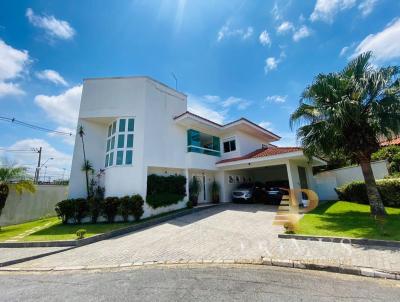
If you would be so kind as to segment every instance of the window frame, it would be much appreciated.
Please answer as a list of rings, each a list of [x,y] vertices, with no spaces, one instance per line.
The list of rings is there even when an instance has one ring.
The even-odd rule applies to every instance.
[[[106,132],[106,140],[105,153],[104,166],[107,170],[107,168],[114,167],[133,166],[134,162],[134,157],[135,117],[131,116],[127,117],[119,117],[113,120],[107,125]],[[128,148],[128,136],[132,136],[132,145]],[[127,163],[127,152],[130,152],[130,163]],[[130,131],[129,125],[132,125],[132,131]],[[122,151],[122,157],[120,156]],[[125,127],[120,127],[122,125]]]
[[[232,137],[224,138],[222,141],[222,149],[224,153],[228,153],[237,151],[237,141],[236,136],[234,136]],[[229,151],[225,151],[225,143],[228,143],[229,149]],[[232,150],[232,141],[234,144],[234,150]]]

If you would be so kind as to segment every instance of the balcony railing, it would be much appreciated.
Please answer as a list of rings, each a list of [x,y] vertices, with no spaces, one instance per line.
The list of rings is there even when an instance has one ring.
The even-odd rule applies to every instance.
[[[220,152],[219,150],[215,150],[198,146],[190,145],[187,147],[187,151],[190,152],[192,152],[209,155],[216,156],[220,156]]]

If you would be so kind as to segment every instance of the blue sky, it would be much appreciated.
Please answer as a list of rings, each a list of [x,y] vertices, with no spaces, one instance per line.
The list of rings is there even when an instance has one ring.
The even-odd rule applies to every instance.
[[[318,73],[340,70],[353,55],[368,50],[375,51],[375,65],[400,64],[400,0],[336,0],[278,1],[233,0],[205,1],[188,0],[50,1],[0,1],[0,116],[10,117],[49,128],[75,132],[82,79],[88,77],[148,75],[173,87],[175,83],[171,71],[178,77],[178,89],[188,95],[189,110],[221,123],[228,122],[243,116],[283,136],[280,145],[295,145],[296,141],[288,125],[289,114],[295,109],[302,91]],[[55,158],[48,163],[49,175],[60,176],[65,168],[69,170],[74,140],[64,136],[51,135],[0,121],[0,148],[27,149],[42,146],[44,150],[44,159]],[[37,155],[32,153],[15,153],[0,151],[0,157],[31,167],[36,161]]]

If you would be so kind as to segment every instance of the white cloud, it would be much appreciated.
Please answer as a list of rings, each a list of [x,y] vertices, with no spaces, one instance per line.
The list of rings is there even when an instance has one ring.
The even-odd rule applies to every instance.
[[[30,63],[28,51],[24,50],[19,50],[12,47],[0,39],[0,98],[7,95],[21,95],[25,92],[20,88],[18,84],[9,81],[19,78],[24,74],[24,68]]]
[[[272,123],[268,121],[261,121],[258,125],[261,127],[270,131],[273,131],[270,129],[272,129],[271,127]]]
[[[400,58],[400,43],[395,41],[400,41],[400,19],[396,19],[380,32],[373,34],[368,35],[356,48],[352,56],[352,58],[364,52],[368,51],[372,51],[376,61],[380,63],[394,59]]]
[[[356,4],[356,0],[317,0],[316,4],[310,18],[311,21],[316,21],[318,20],[326,22],[331,23],[338,12],[346,10],[352,8]]]
[[[251,103],[250,101],[244,99],[231,96],[222,102],[221,105],[224,108],[228,108],[233,106],[240,110],[243,110],[247,108]]]
[[[265,61],[264,70],[266,74],[270,71],[275,70],[276,70],[278,66],[286,56],[284,52],[282,51],[280,54],[279,58],[273,57],[268,57]]]
[[[36,104],[40,107],[45,111],[49,118],[56,122],[59,126],[64,127],[75,129],[77,124],[79,107],[82,90],[82,86],[81,85],[70,88],[63,93],[59,95],[50,96],[44,95],[37,95],[34,100]],[[73,133],[76,131],[72,131]]]
[[[56,71],[50,69],[46,69],[36,73],[36,75],[39,79],[46,80],[47,80],[54,83],[58,85],[68,86],[68,84],[62,76]]]
[[[188,111],[210,120],[214,122],[219,124],[223,124],[225,121],[227,117],[227,111],[219,110],[216,107],[216,105],[212,105],[207,102],[204,97],[201,97],[190,94],[188,94]]]
[[[349,48],[349,46],[346,46],[342,48],[340,52],[339,56],[342,57],[348,52]]]
[[[18,141],[10,146],[6,146],[6,148],[13,149],[29,149],[42,147],[42,159],[41,163],[43,164],[47,159],[54,158],[53,160],[49,160],[46,164],[47,168],[46,174],[52,176],[52,179],[57,178],[61,178],[64,171],[63,168],[64,168],[68,171],[70,170],[71,162],[71,155],[67,154],[56,149],[52,146],[46,141],[42,139],[30,138]],[[33,175],[37,164],[38,157],[37,153],[22,152],[20,153],[15,153],[19,156],[12,156],[12,155],[8,158],[10,162],[18,165],[27,166],[29,173]],[[44,175],[44,166],[41,171],[41,177],[45,176]],[[65,177],[68,177],[67,172]]]
[[[273,96],[268,96],[266,97],[266,101],[270,102],[279,103],[285,103],[287,99],[287,95],[283,96],[279,95],[271,95]]]
[[[293,36],[293,40],[296,42],[311,35],[311,30],[306,26],[304,25],[302,26],[294,32]]]
[[[219,31],[217,35],[217,41],[219,42],[223,40],[224,39],[232,37],[237,37],[243,40],[246,40],[252,36],[254,31],[253,27],[249,26],[250,27],[244,28],[232,29],[229,24],[229,22],[227,22]]]
[[[31,24],[39,28],[44,29],[46,33],[49,37],[61,39],[65,40],[69,40],[73,38],[75,34],[75,31],[70,25],[67,21],[57,19],[53,16],[45,16],[47,15],[42,16],[35,14],[31,8],[28,8],[26,12],[26,16]]]
[[[0,80],[0,98],[4,96],[15,96],[24,95],[25,93],[19,86],[19,84],[12,83],[6,82],[1,82]]]
[[[277,68],[279,61],[279,60],[274,57],[268,57],[265,61],[265,65],[264,69],[265,73],[267,73],[272,70],[275,70]]]
[[[271,13],[275,20],[276,21],[280,20],[282,18],[280,10],[278,6],[277,2],[275,2],[273,7],[271,11]]]
[[[277,33],[280,34],[284,34],[290,31],[292,31],[294,30],[294,26],[291,22],[287,21],[283,21],[277,28]]]
[[[369,15],[373,10],[377,2],[377,0],[363,0],[358,6],[358,8],[361,12],[363,17],[365,17]]]
[[[265,29],[259,36],[259,42],[264,46],[269,45],[267,46],[271,46],[271,40],[269,35],[267,31]]]
[[[273,143],[276,145],[280,147],[290,147],[299,146],[299,142],[297,141],[296,134],[293,132],[282,132],[278,134],[282,137],[279,141]]]

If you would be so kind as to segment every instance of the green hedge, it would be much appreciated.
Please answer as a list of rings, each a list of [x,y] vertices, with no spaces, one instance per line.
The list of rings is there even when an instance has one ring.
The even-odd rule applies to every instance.
[[[72,220],[75,223],[81,223],[84,218],[89,217],[92,223],[96,223],[100,215],[104,217],[110,223],[114,222],[116,215],[120,214],[125,222],[128,221],[129,214],[133,216],[135,221],[140,219],[144,212],[143,208],[144,202],[143,198],[137,194],[132,196],[126,196],[121,198],[117,197],[108,197],[104,199],[98,199],[92,198],[88,200],[80,198],[78,199],[70,199],[64,200],[56,204],[56,208],[55,208],[57,215],[61,218],[63,223],[66,224]]]
[[[384,179],[376,181],[379,193],[385,206],[396,207],[400,207],[400,178],[395,179]],[[336,189],[340,200],[355,202],[363,204],[369,204],[365,184],[363,181],[355,181],[337,188]]]
[[[147,194],[146,201],[153,209],[166,206],[178,203],[180,201],[185,197],[186,189],[185,191],[186,177],[179,175],[161,176],[153,174],[148,176],[147,183]]]

